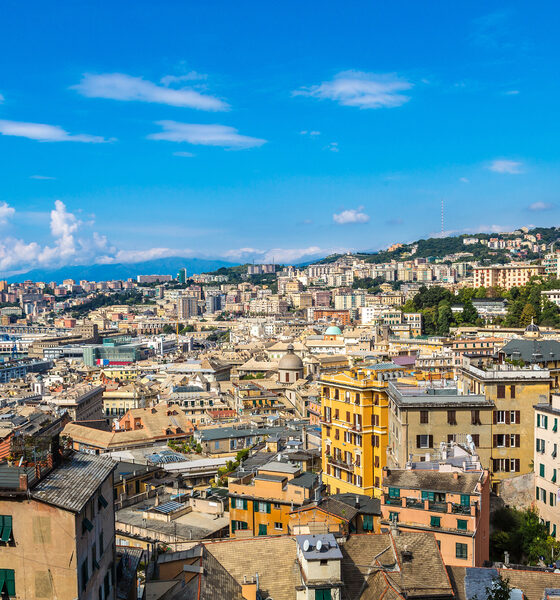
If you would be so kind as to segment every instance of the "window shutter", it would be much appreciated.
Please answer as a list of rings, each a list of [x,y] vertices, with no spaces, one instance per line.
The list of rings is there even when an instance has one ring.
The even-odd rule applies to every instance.
[[[515,461],[515,472],[520,472],[520,459],[514,459]]]
[[[420,438],[422,436],[418,435],[415,437],[417,438],[417,442],[416,444],[417,448],[420,448],[421,441]]]
[[[269,515],[271,512],[271,503],[267,503],[266,508],[267,509],[266,511]]]
[[[506,447],[510,447],[510,436],[511,435],[507,434],[505,436]]]
[[[506,424],[510,424],[510,411],[508,411],[510,410],[506,411]]]
[[[515,437],[515,447],[519,448],[520,446],[520,434],[516,434]],[[517,458],[516,460],[518,460]]]
[[[245,499],[243,499],[243,510],[247,510],[247,500]]]
[[[429,447],[432,448],[433,448],[433,435],[429,435]]]
[[[497,424],[497,412],[495,411],[493,411],[493,424]]]
[[[493,446],[494,448],[497,447],[498,442],[498,438],[497,434],[494,434],[493,437]]]
[[[520,424],[520,411],[515,411],[516,417],[516,424]]]
[[[493,472],[497,472],[498,470],[498,461],[497,459],[493,459]]]

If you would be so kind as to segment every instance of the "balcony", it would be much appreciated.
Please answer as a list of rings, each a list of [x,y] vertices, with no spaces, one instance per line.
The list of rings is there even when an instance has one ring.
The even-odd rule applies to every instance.
[[[441,512],[446,513],[447,511],[447,503],[445,502],[429,501],[428,505],[428,509],[435,512]]]
[[[341,459],[333,457],[329,457],[331,458],[328,458],[330,464],[348,471],[353,472],[354,470],[354,465],[350,463],[348,463]]]
[[[416,498],[407,498],[406,503],[407,508],[424,509],[424,501],[420,499]]]
[[[394,497],[385,496],[385,504],[387,505],[398,506],[402,506],[402,500],[399,496],[398,498]]]
[[[469,506],[458,504],[452,504],[452,513],[458,514],[469,515],[471,514],[471,508],[469,504]]]

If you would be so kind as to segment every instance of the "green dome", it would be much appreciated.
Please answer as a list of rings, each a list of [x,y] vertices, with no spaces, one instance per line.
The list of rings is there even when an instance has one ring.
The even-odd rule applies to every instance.
[[[338,335],[342,335],[342,332],[340,328],[336,326],[332,325],[333,326],[329,326],[325,332],[325,335],[331,335],[335,336]]]

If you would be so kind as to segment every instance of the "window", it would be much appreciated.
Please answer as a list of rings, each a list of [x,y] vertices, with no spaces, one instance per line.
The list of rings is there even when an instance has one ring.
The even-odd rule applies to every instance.
[[[539,467],[539,476],[544,478],[545,476],[545,466],[544,464],[540,464]]]
[[[0,540],[2,544],[8,544],[13,541],[12,520],[12,516],[8,515],[0,516]]]
[[[480,411],[478,410],[471,410],[471,424],[474,425],[481,425],[480,416]]]
[[[433,436],[431,435],[417,435],[417,447],[420,448],[431,448],[433,443]]]
[[[346,413],[346,422],[350,423],[351,421],[350,413],[348,410]]]
[[[477,447],[479,446],[480,439],[480,435],[478,434],[471,434],[471,438],[476,448]]]
[[[247,501],[246,499],[238,498],[236,499],[235,500],[235,508],[242,510],[247,510]]]
[[[281,504],[279,503],[274,503],[273,506],[274,509],[281,509]]]
[[[428,424],[429,422],[429,411],[425,410],[421,410],[420,413],[420,424]]]
[[[103,531],[101,531],[101,533],[99,535],[99,558],[101,558],[103,554],[104,550],[104,538]]]
[[[423,491],[421,493],[421,497],[423,501],[428,500],[433,502],[435,499],[435,492]]]
[[[88,563],[87,559],[82,562],[81,567],[81,584],[82,590],[85,590],[87,585],[88,579]]]
[[[0,569],[0,593],[4,599],[4,590],[9,597],[16,596],[15,585],[15,571],[12,569]],[[87,563],[86,566],[87,569]]]
[[[460,543],[456,543],[456,558],[461,559],[467,559],[468,557],[468,548],[467,544]]]
[[[505,424],[506,422],[506,411],[494,411],[494,414],[495,424]]]
[[[467,520],[463,519],[457,519],[457,529],[466,531],[467,529]]]
[[[106,508],[108,506],[108,502],[107,501],[102,494],[99,494],[98,499],[98,509],[101,510],[102,508]]]
[[[551,481],[554,483],[556,483],[557,479],[557,471],[558,470],[554,469],[553,470]]]
[[[505,434],[498,434],[494,435],[494,446],[497,447],[506,447],[506,443],[507,435]]]
[[[315,592],[315,600],[331,600],[332,598],[331,594],[331,590],[330,588],[328,589],[316,589]]]
[[[389,490],[389,498],[400,498],[400,489],[398,488],[394,488],[390,487]]]
[[[335,438],[335,440],[339,440],[340,434],[339,435],[339,430],[338,428],[334,428]]]
[[[267,535],[267,525],[265,524],[259,524],[258,531],[258,535],[260,536]]]
[[[447,420],[449,425],[457,425],[456,416],[456,411],[454,410],[448,410],[447,413]]]
[[[441,517],[431,516],[430,521],[430,526],[433,527],[438,527],[438,529],[441,525]]]
[[[498,385],[497,386],[497,398],[500,399],[504,399],[505,397],[505,385],[500,384]]]
[[[270,511],[270,504],[266,502],[258,502],[258,508],[257,512],[264,513],[269,513]]]
[[[283,528],[282,523],[278,522],[275,522],[274,525],[274,529],[277,530],[282,530]]]
[[[447,441],[449,444],[456,441],[456,435],[454,434],[448,434],[447,439]]]
[[[513,399],[515,399],[516,395],[516,390],[515,385],[511,385],[510,388],[510,397]]]
[[[373,531],[373,515],[363,515],[363,530],[366,531]]]
[[[555,498],[555,494],[553,492],[549,492],[549,504],[552,506],[554,506]]]
[[[389,519],[390,521],[395,523],[398,522],[399,518],[399,513],[397,512],[390,512],[389,515]]]

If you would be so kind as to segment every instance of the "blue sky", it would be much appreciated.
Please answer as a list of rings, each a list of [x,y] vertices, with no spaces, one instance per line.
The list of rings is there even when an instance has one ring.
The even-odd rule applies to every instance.
[[[204,256],[295,262],[340,249],[379,249],[395,241],[410,241],[439,232],[441,199],[445,199],[447,232],[506,230],[525,224],[556,225],[558,215],[559,159],[557,3],[512,2],[279,2],[72,2],[60,0],[55,4],[6,0],[1,4],[0,134],[0,272],[4,274],[33,267],[141,260],[171,255]]]

